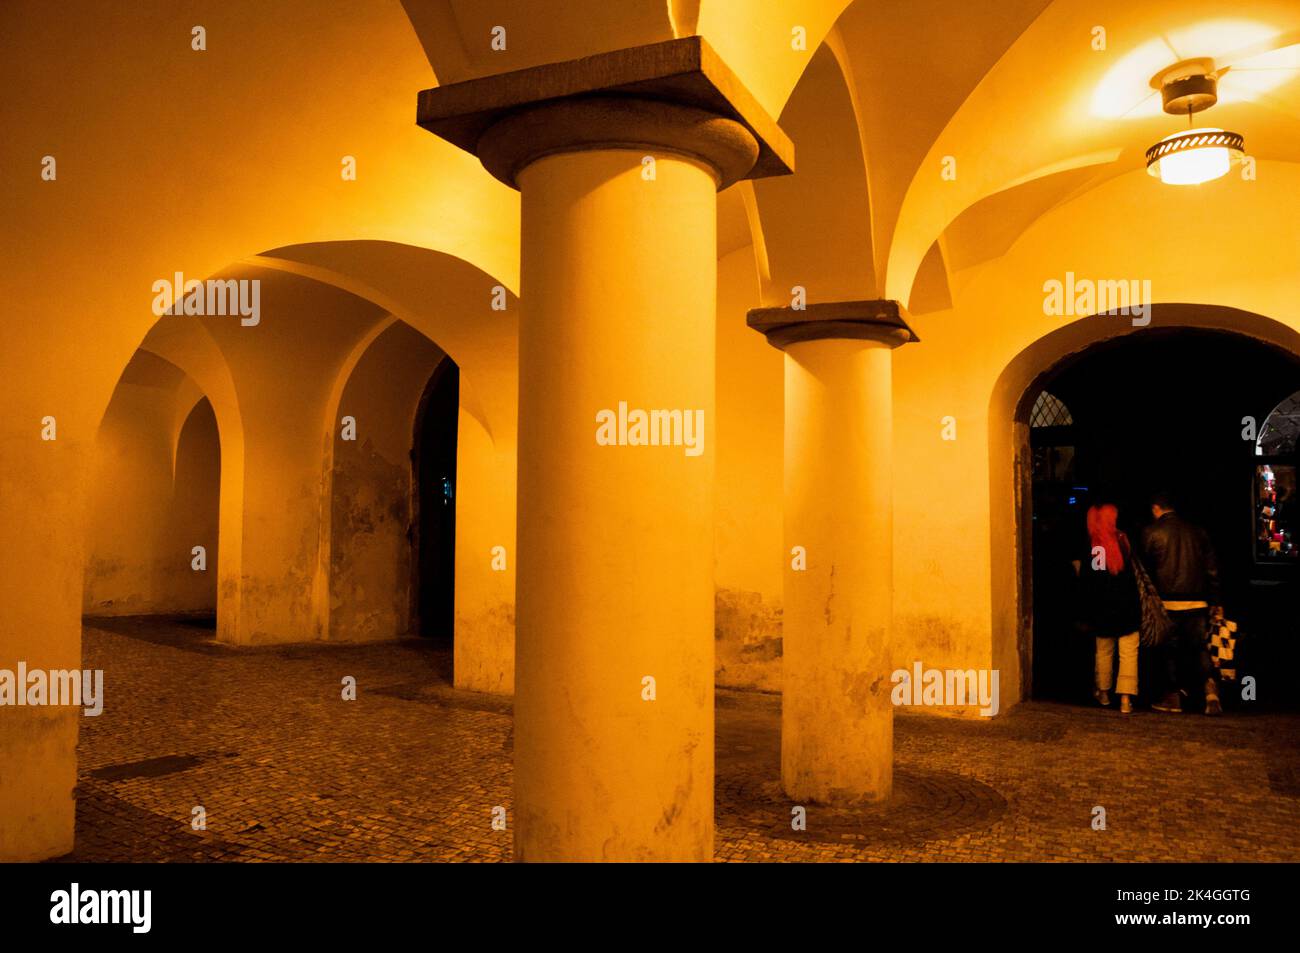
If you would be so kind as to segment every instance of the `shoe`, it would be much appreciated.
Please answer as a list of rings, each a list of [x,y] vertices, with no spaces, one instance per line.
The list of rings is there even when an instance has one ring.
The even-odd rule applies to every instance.
[[[1217,692],[1217,685],[1211,677],[1206,683],[1205,688],[1206,701],[1205,708],[1205,714],[1212,716],[1221,715],[1223,710],[1221,702]]]
[[[1181,696],[1179,692],[1175,691],[1167,694],[1160,701],[1152,704],[1152,709],[1156,711],[1170,713],[1182,713]]]
[[[1110,703],[1109,693],[1104,690],[1094,690],[1094,696],[1100,706],[1105,707],[1109,707]]]
[[[1120,705],[1119,709],[1121,714],[1131,714],[1133,710],[1131,696],[1124,694],[1120,696]]]

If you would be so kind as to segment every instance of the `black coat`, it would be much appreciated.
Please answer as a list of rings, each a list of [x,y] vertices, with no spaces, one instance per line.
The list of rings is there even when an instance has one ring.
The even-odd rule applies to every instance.
[[[1125,565],[1119,573],[1113,574],[1104,569],[1093,570],[1093,555],[1089,544],[1080,557],[1079,589],[1079,616],[1082,627],[1095,637],[1118,637],[1138,631],[1141,620],[1140,600],[1129,547],[1122,542],[1122,547],[1125,551]]]
[[[1162,598],[1171,601],[1206,601],[1211,605],[1220,605],[1220,588],[1217,564],[1213,548],[1205,531],[1172,512],[1168,512],[1144,529],[1142,536],[1143,548],[1147,558],[1145,563]]]

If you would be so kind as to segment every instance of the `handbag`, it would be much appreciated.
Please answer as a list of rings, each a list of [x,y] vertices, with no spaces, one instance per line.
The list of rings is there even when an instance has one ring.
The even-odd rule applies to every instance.
[[[1163,645],[1168,639],[1174,627],[1164,607],[1158,591],[1141,561],[1135,555],[1132,559],[1138,590],[1141,613],[1140,630],[1140,645],[1149,648]]]

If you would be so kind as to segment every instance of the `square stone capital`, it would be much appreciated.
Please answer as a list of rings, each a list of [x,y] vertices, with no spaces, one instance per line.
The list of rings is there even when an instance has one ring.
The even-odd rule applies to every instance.
[[[788,307],[759,308],[748,311],[747,326],[764,334],[773,346],[783,350],[788,344],[821,339],[862,339],[878,341],[892,347],[920,340],[907,321],[907,313],[898,301],[887,299],[807,304],[802,310]]]
[[[417,124],[467,151],[479,156],[479,142],[490,128],[510,116],[532,108],[578,100],[597,99],[616,110],[618,98],[685,107],[738,123],[757,141],[758,156],[745,178],[757,178],[792,173],[795,152],[791,141],[702,37],[692,36],[503,73],[421,91],[418,97]]]

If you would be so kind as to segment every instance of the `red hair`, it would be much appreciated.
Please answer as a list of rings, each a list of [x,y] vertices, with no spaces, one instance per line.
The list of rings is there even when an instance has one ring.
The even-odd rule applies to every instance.
[[[1087,513],[1087,527],[1093,549],[1101,546],[1105,555],[1105,565],[1108,572],[1114,576],[1124,569],[1127,541],[1122,533],[1117,530],[1118,509],[1113,505],[1105,504],[1090,507]]]

